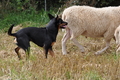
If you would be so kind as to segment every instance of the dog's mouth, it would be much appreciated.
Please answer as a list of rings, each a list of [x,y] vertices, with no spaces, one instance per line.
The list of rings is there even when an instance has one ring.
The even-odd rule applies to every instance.
[[[59,28],[62,28],[63,29],[67,27],[67,25],[64,25]]]
[[[66,28],[68,23],[64,23],[60,25],[60,28],[65,29]]]

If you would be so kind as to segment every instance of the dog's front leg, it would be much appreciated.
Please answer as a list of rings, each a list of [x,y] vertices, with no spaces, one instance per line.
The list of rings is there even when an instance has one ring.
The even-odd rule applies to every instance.
[[[45,49],[45,56],[47,60],[48,50],[49,49]]]
[[[52,45],[51,47],[48,51],[53,58],[54,54],[54,53],[52,49]]]
[[[44,51],[46,59],[47,59],[48,51],[49,48],[45,45],[44,45],[43,49],[44,47]]]

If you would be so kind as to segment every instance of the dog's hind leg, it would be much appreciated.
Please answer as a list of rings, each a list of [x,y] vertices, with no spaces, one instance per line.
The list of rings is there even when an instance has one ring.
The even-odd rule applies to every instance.
[[[19,60],[21,60],[21,53],[20,55],[19,50],[22,48],[18,47],[16,48],[15,49],[16,54],[17,53]],[[26,54],[26,61],[27,59],[28,58],[29,58],[30,49],[29,48],[25,50],[24,50]]]
[[[21,47],[17,47],[16,49],[15,47],[15,52],[17,53],[19,60],[21,60],[21,56],[19,52],[20,48]]]
[[[26,60],[28,60],[30,56],[30,47],[29,47],[25,50],[26,54]]]
[[[28,37],[27,39],[26,36],[23,37],[21,39],[21,37],[17,39],[17,45],[25,51],[26,55],[26,61],[29,57],[30,53],[30,45]]]

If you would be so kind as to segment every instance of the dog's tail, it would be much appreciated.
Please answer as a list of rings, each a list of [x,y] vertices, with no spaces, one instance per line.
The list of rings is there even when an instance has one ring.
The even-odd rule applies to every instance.
[[[12,33],[12,30],[14,26],[14,24],[12,24],[8,31],[8,35],[13,36],[15,36],[15,33]]]

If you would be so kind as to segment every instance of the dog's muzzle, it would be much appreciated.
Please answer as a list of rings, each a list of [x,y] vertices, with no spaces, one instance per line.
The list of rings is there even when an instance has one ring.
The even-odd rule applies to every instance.
[[[67,22],[63,22],[61,28],[64,28],[62,29],[66,28],[68,23]]]

